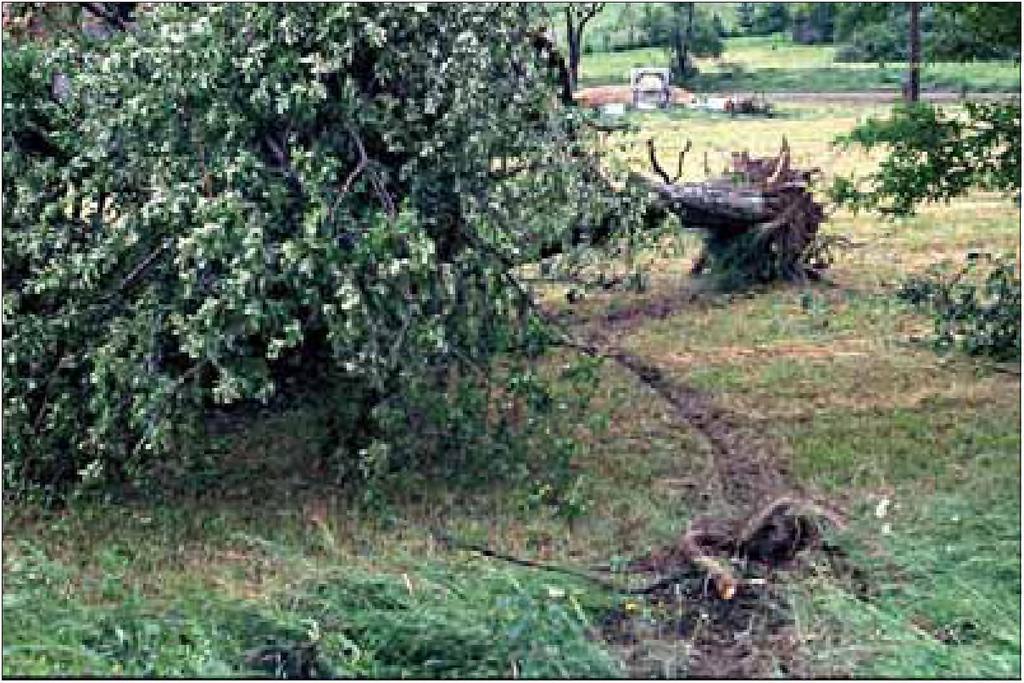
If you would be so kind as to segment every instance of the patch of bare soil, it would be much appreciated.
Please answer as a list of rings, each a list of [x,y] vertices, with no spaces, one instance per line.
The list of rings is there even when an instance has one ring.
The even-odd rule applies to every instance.
[[[599,107],[603,105],[612,103],[631,104],[633,100],[632,87],[625,85],[610,85],[585,88],[576,91],[572,98],[582,105],[590,107]],[[671,103],[676,104],[681,104],[689,102],[693,94],[683,88],[671,87]]]
[[[698,431],[714,449],[713,463],[720,498],[741,509],[750,509],[773,498],[798,491],[797,485],[790,481],[788,464],[777,448],[763,436],[755,434],[749,426],[742,425],[732,414],[716,405],[705,392],[674,382],[661,370],[649,361],[619,349],[610,349],[604,354],[631,371],[637,378],[656,392],[673,408],[679,419]]]
[[[620,334],[632,331],[652,320],[664,320],[685,310],[706,309],[713,305],[713,301],[706,295],[708,289],[701,284],[681,286],[674,285],[646,292],[642,300],[638,299],[625,306],[611,310],[597,310],[583,311],[571,308],[554,317],[561,324],[571,327],[580,335],[599,345],[606,346],[608,333],[613,332]]]
[[[615,645],[624,656],[631,677],[656,678],[757,678],[777,667],[776,663],[795,659],[796,644],[785,602],[768,579],[761,585],[745,586],[728,602],[708,593],[704,581],[697,576],[678,581],[649,599],[643,611],[628,605],[607,615],[600,626],[602,638]],[[758,634],[771,634],[763,641]]]

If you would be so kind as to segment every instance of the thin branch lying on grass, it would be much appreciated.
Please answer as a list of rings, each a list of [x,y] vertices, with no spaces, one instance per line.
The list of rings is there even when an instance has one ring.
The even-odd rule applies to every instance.
[[[729,559],[721,556],[723,550],[737,557],[760,562],[775,563],[788,560],[804,549],[823,546],[823,521],[838,529],[844,526],[843,520],[836,514],[811,501],[785,496],[771,501],[744,520],[715,525],[691,523],[673,549],[685,563],[667,575],[639,588],[623,588],[604,578],[584,570],[540,562],[499,552],[485,546],[458,540],[444,530],[435,530],[431,535],[444,547],[473,551],[487,557],[530,568],[561,573],[584,579],[611,591],[631,595],[646,595],[665,589],[690,575],[693,568],[704,574],[715,587],[717,598],[728,601],[735,597],[739,587],[749,582],[737,577],[729,565]],[[674,556],[671,550],[664,558],[652,559],[653,555],[630,564],[626,569],[652,566],[656,569]],[[610,571],[606,566],[593,571]]]

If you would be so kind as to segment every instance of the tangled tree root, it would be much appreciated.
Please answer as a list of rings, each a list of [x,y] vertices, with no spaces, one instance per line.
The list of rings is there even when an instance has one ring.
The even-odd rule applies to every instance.
[[[823,270],[831,264],[837,242],[818,236],[819,227],[826,217],[825,208],[815,199],[811,189],[812,178],[820,174],[820,168],[800,169],[792,167],[791,148],[784,137],[777,156],[751,157],[747,151],[733,153],[731,166],[724,175],[699,182],[679,182],[683,157],[690,146],[688,142],[680,155],[679,172],[672,178],[658,162],[653,139],[647,141],[651,165],[661,182],[636,173],[630,175],[630,182],[647,189],[653,201],[651,211],[675,214],[685,226],[702,228],[706,233],[705,249],[693,265],[692,275],[699,275],[709,268],[736,282],[768,282],[776,280],[802,282],[821,279]]]
[[[826,527],[841,528],[845,525],[837,514],[811,501],[789,497],[780,497],[761,508],[748,518],[737,522],[706,518],[693,522],[675,545],[634,561],[626,569],[634,571],[653,571],[664,573],[672,565],[688,565],[701,571],[714,586],[718,597],[724,600],[732,600],[742,582],[732,570],[732,560],[775,565],[792,560],[802,550],[823,546]],[[630,591],[634,593],[652,593],[674,583],[680,574],[676,572],[648,586]]]

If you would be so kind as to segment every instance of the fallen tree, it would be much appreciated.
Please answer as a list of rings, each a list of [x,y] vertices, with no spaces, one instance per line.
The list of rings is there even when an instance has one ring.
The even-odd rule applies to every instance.
[[[779,280],[798,282],[821,279],[821,271],[830,265],[832,247],[842,240],[820,238],[817,231],[825,216],[824,207],[815,200],[809,186],[820,169],[793,169],[790,146],[783,136],[780,152],[775,157],[751,157],[747,151],[733,153],[731,168],[722,176],[699,182],[679,183],[683,161],[692,144],[688,142],[680,153],[676,177],[671,178],[658,161],[653,139],[647,140],[650,164],[660,181],[638,173],[630,173],[625,188],[604,176],[599,158],[589,157],[589,177],[608,187],[602,199],[609,208],[594,222],[578,220],[567,240],[542,242],[537,257],[545,259],[582,244],[599,247],[613,238],[622,237],[625,220],[621,202],[610,200],[625,193],[647,197],[642,224],[648,231],[661,224],[668,214],[675,214],[685,228],[702,228],[706,233],[705,249],[693,266],[694,276],[711,269],[722,276],[724,284],[741,284]],[[556,75],[562,104],[595,106],[586,93],[575,93],[563,56],[543,33],[535,33],[532,45],[547,60],[549,69]],[[743,113],[770,113],[770,106],[763,98],[729,102],[728,111]],[[590,127],[607,133],[619,129],[591,120]]]
[[[824,207],[815,200],[809,186],[820,169],[794,169],[789,144],[784,137],[778,154],[772,157],[751,157],[747,151],[733,153],[731,168],[722,176],[698,182],[679,183],[683,161],[692,144],[688,142],[679,155],[677,175],[671,178],[659,163],[653,139],[647,141],[650,165],[661,181],[636,172],[629,174],[625,188],[606,177],[596,156],[585,159],[590,179],[606,185],[605,196],[599,198],[608,208],[596,221],[578,220],[567,239],[541,243],[537,257],[545,259],[581,245],[601,246],[613,238],[623,237],[622,225],[627,221],[620,201],[610,201],[626,192],[647,197],[642,224],[647,231],[656,227],[670,214],[675,214],[684,227],[704,229],[707,237],[704,250],[693,266],[694,276],[710,269],[723,276],[727,285],[778,280],[798,282],[819,278],[831,260],[831,247],[838,241],[819,238],[818,229],[825,216]],[[589,93],[576,93],[563,57],[543,32],[533,35],[532,46],[544,57],[560,88],[560,101],[564,105],[596,106]],[[728,111],[743,113],[770,113],[770,106],[764,98],[729,101]],[[590,127],[608,133],[620,128],[591,120]]]
[[[617,231],[627,232],[635,203],[620,209],[595,170],[595,132],[584,129],[564,87],[565,63],[537,30],[538,8],[506,5],[157,5],[138,12],[130,32],[119,29],[114,7],[91,3],[88,12],[114,21],[101,39],[81,34],[82,7],[23,7],[30,29],[54,12],[66,41],[6,40],[16,24],[5,22],[3,73],[3,185],[4,493],[58,502],[76,487],[150,487],[155,466],[177,468],[208,452],[212,428],[258,411],[283,409],[312,394],[323,411],[323,436],[310,440],[309,455],[345,482],[408,466],[460,470],[477,452],[505,462],[537,452],[525,444],[540,421],[495,417],[489,407],[492,357],[502,353],[516,356],[514,391],[530,395],[530,414],[559,410],[525,368],[544,340],[510,272],[535,260],[543,244],[570,242],[578,228],[615,211]]]
[[[823,206],[815,200],[809,186],[818,169],[801,170],[792,167],[790,147],[784,137],[779,154],[773,157],[751,157],[747,152],[733,153],[731,170],[723,176],[700,182],[679,183],[683,159],[690,145],[680,153],[677,175],[672,179],[658,162],[653,140],[647,141],[651,164],[660,181],[635,173],[630,176],[630,182],[645,188],[652,199],[651,211],[675,214],[684,226],[703,229],[707,235],[704,252],[694,264],[694,275],[711,268],[759,281],[817,279],[829,261],[822,257],[818,229],[825,216]]]
[[[720,275],[727,285],[780,280],[794,282],[820,279],[823,270],[830,266],[832,248],[843,240],[819,236],[819,228],[825,217],[824,207],[814,197],[810,184],[820,169],[799,169],[792,166],[790,146],[784,137],[779,154],[767,157],[752,157],[746,152],[733,152],[730,168],[720,176],[701,181],[679,182],[684,158],[691,146],[689,141],[679,155],[677,174],[672,178],[659,163],[653,139],[647,143],[651,167],[657,178],[637,172],[630,172],[622,183],[603,177],[605,189],[603,200],[630,195],[643,198],[642,230],[654,230],[670,215],[675,215],[686,229],[700,229],[705,235],[705,249],[695,261],[692,273],[697,276],[707,271]],[[539,257],[543,259],[566,252],[568,246],[600,246],[612,239],[623,237],[622,202],[607,202],[608,209],[593,223],[578,222],[567,242],[547,242],[540,248]],[[598,160],[594,159],[592,175],[602,175]]]

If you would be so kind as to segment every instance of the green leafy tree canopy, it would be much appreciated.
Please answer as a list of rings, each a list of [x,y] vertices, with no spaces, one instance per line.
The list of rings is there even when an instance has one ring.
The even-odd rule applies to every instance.
[[[154,5],[104,40],[70,31],[50,43],[4,43],[3,195],[4,477],[9,491],[30,488],[54,494],[80,481],[133,477],[151,459],[176,457],[202,433],[202,416],[212,408],[273,402],[293,383],[344,387],[338,409],[352,452],[372,444],[384,415],[402,411],[401,398],[448,367],[480,368],[496,353],[524,348],[541,339],[513,270],[555,246],[579,243],[612,200],[594,189],[598,175],[579,113],[559,106],[545,46],[534,40],[535,10],[525,6],[442,4],[258,4]]]

